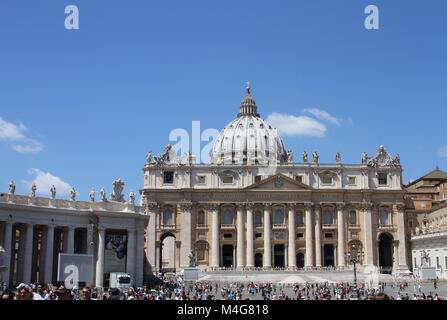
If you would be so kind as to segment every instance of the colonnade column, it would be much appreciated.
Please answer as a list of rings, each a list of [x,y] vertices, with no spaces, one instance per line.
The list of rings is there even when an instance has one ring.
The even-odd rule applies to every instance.
[[[247,219],[247,232],[246,241],[247,245],[246,258],[246,266],[249,267],[254,267],[254,237],[253,216],[253,204],[250,203],[246,205]]]
[[[155,272],[157,263],[156,258],[156,226],[157,214],[160,208],[157,203],[146,203],[146,209],[149,216],[149,220],[147,228],[146,237],[147,256],[149,267],[151,272]]]
[[[128,229],[127,232],[128,237],[127,242],[127,263],[126,267],[127,273],[129,273],[130,274],[132,279],[135,279],[135,272],[136,252],[136,243],[135,230],[133,229]]]
[[[135,285],[140,288],[143,284],[143,278],[144,270],[143,272],[144,260],[144,227],[142,227],[137,229],[136,238],[136,266]]]
[[[212,218],[212,227],[211,234],[212,232],[211,254],[211,267],[219,267],[219,210],[219,206],[216,204],[211,204],[210,207]]]
[[[406,252],[407,252],[406,247],[406,241],[405,226],[406,224],[404,212],[405,208],[405,204],[400,202],[397,206],[397,223],[398,229],[397,231],[399,240],[398,247],[398,272],[409,272],[407,261]]]
[[[3,255],[4,259],[3,258],[4,263],[7,268],[7,269],[3,274],[3,280],[8,288],[10,287],[11,277],[11,264],[12,266],[11,258],[14,256],[12,252],[12,228],[13,224],[11,222],[7,221],[5,224],[5,230],[3,243],[5,251]]]
[[[237,264],[237,268],[241,268],[244,267],[244,231],[243,210],[244,206],[242,204],[238,204],[237,207],[237,257],[236,262]]]
[[[98,227],[98,241],[96,267],[96,276],[95,283],[96,287],[103,287],[103,283],[104,263],[104,256],[105,234],[105,228],[101,227]]]
[[[70,254],[73,254],[74,252],[74,237],[75,229],[73,226],[69,226],[68,228],[67,235],[67,242],[66,252]]]
[[[310,203],[306,203],[305,206],[305,214],[306,236],[306,252],[305,263],[305,267],[312,267],[314,258],[313,257],[313,242],[312,221],[312,207]]]
[[[33,240],[33,235],[34,225],[32,224],[28,224],[26,225],[25,242],[24,260],[23,271],[23,282],[26,283],[30,283],[31,281],[32,262]]]
[[[54,225],[48,225],[47,228],[47,235],[45,251],[46,251],[45,256],[45,274],[44,278],[45,284],[52,283],[53,260],[54,250]]]
[[[345,231],[344,210],[344,205],[342,204],[338,204],[337,207],[338,236],[337,257],[337,265],[344,268],[345,264],[344,254],[345,252]]]
[[[271,210],[271,205],[270,203],[266,203],[264,209],[264,262],[263,264],[264,268],[271,268],[271,261],[272,263],[271,254],[271,225],[270,220]]]
[[[322,264],[321,243],[321,207],[320,205],[316,205],[314,206],[315,210],[315,257],[316,266],[321,268]]]
[[[180,207],[183,217],[183,224],[182,228],[183,238],[182,244],[183,248],[183,262],[182,267],[187,267],[191,264],[189,262],[189,258],[191,251],[192,247],[191,228],[191,217],[192,203],[184,203],[180,205]]]
[[[288,222],[289,220],[288,231],[289,235],[288,240],[288,267],[292,269],[296,268],[296,232],[295,215],[294,208],[293,204],[291,204],[287,206],[288,214]]]

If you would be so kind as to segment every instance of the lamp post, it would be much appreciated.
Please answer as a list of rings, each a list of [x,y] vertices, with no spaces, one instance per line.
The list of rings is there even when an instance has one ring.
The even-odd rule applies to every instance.
[[[359,293],[357,281],[357,274],[356,265],[361,261],[359,257],[364,257],[364,252],[359,250],[356,246],[357,245],[353,244],[350,251],[344,253],[346,259],[354,265],[354,288],[355,296],[358,300],[359,296]]]

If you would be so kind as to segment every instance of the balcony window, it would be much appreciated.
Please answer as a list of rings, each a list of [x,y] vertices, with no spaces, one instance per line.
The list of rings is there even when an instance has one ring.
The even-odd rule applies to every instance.
[[[304,224],[303,221],[303,215],[302,213],[298,213],[296,216],[296,225],[300,226]]]
[[[224,213],[224,219],[223,224],[228,225],[232,225],[233,223],[233,214],[231,210],[225,210]]]
[[[349,215],[349,223],[352,225],[356,225],[357,223],[357,216],[355,211],[351,211]]]
[[[168,209],[164,211],[163,216],[163,225],[171,225],[173,224],[172,215],[172,211],[169,209]]]
[[[274,220],[276,225],[280,225],[284,224],[284,214],[282,210],[276,210],[275,213],[275,220]]]
[[[382,210],[380,213],[380,224],[383,225],[388,225],[389,223],[389,214],[387,210]]]
[[[257,226],[262,225],[262,217],[260,213],[256,213],[255,216],[255,225]]]
[[[333,216],[331,211],[327,210],[325,211],[324,212],[323,224],[325,225],[332,225],[333,223]]]

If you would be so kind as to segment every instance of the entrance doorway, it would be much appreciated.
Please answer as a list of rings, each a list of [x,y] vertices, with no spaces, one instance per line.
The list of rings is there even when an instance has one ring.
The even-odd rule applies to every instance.
[[[234,266],[233,255],[234,250],[233,249],[233,245],[223,245],[222,248],[222,266],[225,267],[232,267]]]
[[[275,244],[274,247],[274,267],[282,268],[285,267],[285,254],[284,249],[285,251],[285,246],[282,244]]]
[[[325,244],[324,247],[323,252],[324,250],[324,266],[327,267],[332,267],[335,265],[334,252],[334,245],[332,244]]]
[[[297,267],[298,268],[304,268],[305,263],[304,258],[304,254],[302,253],[298,253],[296,257]]]
[[[261,253],[257,253],[256,255],[255,253],[255,267],[258,268],[262,268],[263,266],[263,257]]]
[[[379,265],[382,273],[392,274],[393,264],[393,238],[389,235],[385,233],[384,233],[380,235],[379,240]]]

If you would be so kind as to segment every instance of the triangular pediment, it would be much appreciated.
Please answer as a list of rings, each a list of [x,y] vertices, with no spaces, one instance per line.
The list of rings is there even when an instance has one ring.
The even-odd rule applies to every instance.
[[[313,190],[313,188],[308,185],[292,179],[284,175],[279,173],[274,175],[259,182],[246,187],[246,189],[251,190],[289,190],[293,191],[298,190]]]

